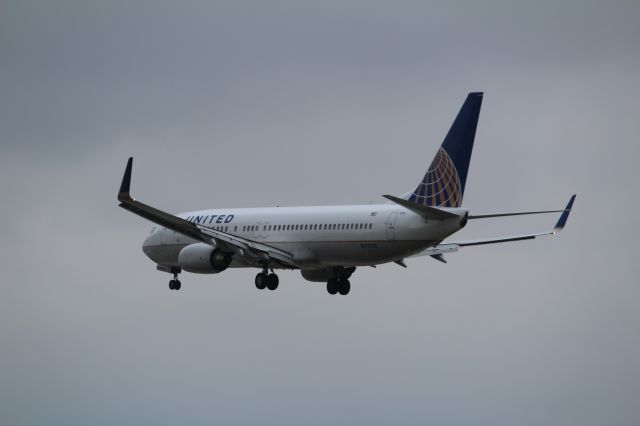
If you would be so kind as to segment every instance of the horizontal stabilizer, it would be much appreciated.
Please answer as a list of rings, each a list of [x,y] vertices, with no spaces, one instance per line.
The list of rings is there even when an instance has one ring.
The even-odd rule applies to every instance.
[[[414,202],[390,195],[383,195],[383,197],[388,199],[393,202],[400,205],[425,218],[425,219],[438,220],[442,220],[457,217],[459,216],[455,214],[435,207],[427,206],[429,205],[418,204]]]

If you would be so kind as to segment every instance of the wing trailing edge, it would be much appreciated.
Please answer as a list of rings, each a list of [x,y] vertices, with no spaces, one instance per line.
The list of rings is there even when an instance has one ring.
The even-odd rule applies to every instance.
[[[565,208],[557,211],[562,213],[554,227],[551,231],[518,235],[496,237],[472,240],[453,242],[446,242],[426,249],[409,257],[428,256],[436,258],[437,255],[441,256],[446,253],[456,252],[462,247],[493,244],[500,243],[520,241],[534,239],[541,236],[554,235],[563,230],[566,224],[577,194],[573,194]],[[543,212],[518,213],[520,214],[549,213],[547,211]]]

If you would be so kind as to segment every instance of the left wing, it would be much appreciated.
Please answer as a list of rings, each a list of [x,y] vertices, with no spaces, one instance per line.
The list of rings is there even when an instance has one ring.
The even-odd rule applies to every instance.
[[[212,229],[202,225],[198,225],[135,200],[130,195],[130,188],[133,158],[129,157],[118,196],[119,206],[133,213],[164,227],[184,235],[230,252],[260,260],[274,259],[287,266],[296,268],[300,267],[292,254],[283,250],[261,243]]]
[[[437,260],[444,261],[442,255],[446,253],[454,252],[458,251],[460,247],[482,245],[509,242],[533,239],[540,236],[550,235],[554,235],[562,231],[565,226],[577,194],[573,194],[564,210],[558,210],[562,213],[552,231],[519,235],[498,237],[447,243],[439,244],[433,247],[428,248],[409,257],[426,256],[430,256],[436,258]],[[518,215],[516,214],[502,214],[499,216],[510,215]],[[533,213],[544,213],[542,212],[530,212]],[[528,213],[519,213],[523,215]]]

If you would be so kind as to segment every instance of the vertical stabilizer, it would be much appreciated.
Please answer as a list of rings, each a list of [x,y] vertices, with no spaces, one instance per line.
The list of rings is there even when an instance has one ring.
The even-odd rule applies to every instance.
[[[464,103],[423,179],[410,196],[409,200],[418,204],[436,207],[461,207],[474,141],[482,100],[483,92],[469,93]]]

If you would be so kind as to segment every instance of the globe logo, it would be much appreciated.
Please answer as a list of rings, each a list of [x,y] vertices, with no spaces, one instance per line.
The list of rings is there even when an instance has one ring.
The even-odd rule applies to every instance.
[[[460,207],[462,200],[462,194],[459,176],[454,164],[447,152],[441,146],[423,179],[410,198],[410,200],[418,204],[436,207]]]

